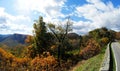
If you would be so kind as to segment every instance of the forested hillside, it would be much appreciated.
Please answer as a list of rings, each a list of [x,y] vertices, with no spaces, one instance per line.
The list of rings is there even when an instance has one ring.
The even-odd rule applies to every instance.
[[[5,71],[67,71],[72,67],[74,66],[79,62],[83,60],[86,60],[90,58],[99,54],[102,50],[102,48],[106,48],[105,47],[108,43],[113,41],[116,39],[120,40],[119,35],[119,33],[110,29],[106,28],[107,27],[98,28],[89,32],[88,34],[82,36],[75,33],[70,33],[72,30],[72,23],[70,19],[67,19],[66,23],[63,25],[55,25],[51,23],[47,24],[43,21],[43,17],[39,17],[39,19],[38,20],[34,22],[33,28],[34,28],[33,32],[33,36],[29,35],[24,35],[16,34],[4,37],[0,36],[1,43],[4,43],[4,46],[0,46],[0,71],[2,70]],[[19,47],[19,49],[17,48],[11,50],[11,49],[9,50],[9,47],[14,47],[14,44],[18,46],[15,47]],[[25,45],[24,44],[26,43],[28,45],[24,46],[20,46],[19,44]],[[7,48],[8,50],[4,50]]]

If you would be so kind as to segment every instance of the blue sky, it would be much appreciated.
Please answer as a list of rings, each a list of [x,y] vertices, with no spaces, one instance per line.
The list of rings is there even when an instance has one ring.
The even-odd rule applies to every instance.
[[[105,27],[106,27],[113,30],[120,31],[120,10],[120,1],[118,0],[0,0],[0,34],[11,34],[15,33],[28,34],[32,34],[33,27],[32,26],[34,22],[34,20],[37,20],[39,16],[43,16],[44,17],[44,21],[48,23],[51,22],[57,24],[61,21],[61,22],[65,22],[66,17],[70,16],[73,23],[73,32],[75,32],[79,34],[87,34],[89,30],[90,31],[96,28]]]

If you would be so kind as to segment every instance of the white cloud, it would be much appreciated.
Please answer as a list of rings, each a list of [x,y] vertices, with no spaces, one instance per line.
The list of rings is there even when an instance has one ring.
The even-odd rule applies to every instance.
[[[73,28],[73,32],[81,34],[81,35],[89,33],[87,32],[90,31],[93,27],[90,23],[89,21],[84,22],[86,21],[82,21],[76,22],[74,20]]]
[[[45,18],[48,18],[44,20],[49,21],[50,21],[59,17],[63,17],[64,16],[61,12],[62,6],[63,8],[64,2],[67,0],[16,0],[16,5],[15,3],[16,10],[17,10],[22,13],[26,14],[30,14],[34,11],[36,11],[42,13]]]
[[[1,34],[12,33],[20,33],[31,34],[32,32],[32,28],[33,20],[37,17],[33,15],[42,15],[44,17],[44,21],[47,22],[52,22],[50,21],[54,22],[58,21],[59,16],[60,17],[64,17],[64,14],[61,13],[62,7],[64,6],[64,2],[67,0],[16,0],[13,4],[15,10],[13,10],[17,12],[15,17],[14,15],[13,15],[6,12],[5,13],[5,8],[1,8],[0,6],[0,23],[3,23],[1,24],[0,25],[0,31],[2,31]]]
[[[99,3],[101,1],[99,0],[86,0],[87,2],[92,3]]]
[[[4,8],[0,7],[0,17],[4,12]]]
[[[40,15],[44,17],[44,21],[47,22],[51,22],[59,24],[57,23],[62,20],[58,18],[65,18],[67,16],[72,16],[81,17],[79,22],[74,21],[73,28],[73,32],[80,33],[80,34],[84,34],[91,30],[96,29],[94,28],[105,27],[110,28],[116,30],[120,30],[120,26],[119,22],[120,16],[120,7],[117,7],[117,8],[113,6],[112,2],[110,2],[110,1],[106,3],[102,2],[102,0],[86,0],[87,2],[87,3],[81,6],[74,5],[70,7],[67,7],[65,4],[66,1],[67,3],[67,0],[17,0],[13,2],[16,13],[17,12],[18,12],[16,16],[10,14],[5,11],[5,9],[0,7],[0,31],[2,30],[1,34],[2,33],[17,33],[15,32],[22,33],[32,33],[32,27],[33,21],[36,17],[36,16]],[[61,12],[63,9],[64,8],[69,11],[69,9],[73,10],[73,12],[70,13],[65,15]],[[74,12],[74,10],[75,6],[76,8]],[[83,17],[84,19],[84,20],[82,19]]]
[[[32,27],[31,25],[33,25],[29,22],[31,22],[29,17],[21,15],[15,16],[9,14],[5,12],[5,9],[0,7],[0,22],[2,21],[2,23],[0,23],[0,30],[1,31],[0,34],[7,34],[18,33],[31,34],[30,29],[31,31]]]
[[[106,4],[100,0],[87,0],[88,4],[83,4],[85,5],[76,7],[76,11],[75,11],[79,17],[84,17],[84,18],[88,20],[86,21],[82,21],[82,22],[80,21],[76,23],[81,24],[76,26],[79,27],[77,26],[81,27],[84,27],[84,29],[90,28],[89,30],[92,30],[96,28],[105,27],[110,28],[114,30],[118,30],[116,31],[120,30],[119,26],[120,28],[119,18],[120,20],[120,7],[115,8],[111,2],[107,2]],[[90,24],[88,25],[86,27],[86,22],[88,22],[87,24]],[[80,28],[77,30],[81,31],[79,30],[84,30]],[[82,33],[86,31],[84,31],[80,32]],[[87,29],[86,32],[87,31],[88,31]]]

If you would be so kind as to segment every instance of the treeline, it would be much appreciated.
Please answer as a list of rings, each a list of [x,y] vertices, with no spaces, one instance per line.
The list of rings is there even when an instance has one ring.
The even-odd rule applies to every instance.
[[[35,21],[34,25],[33,26],[34,30],[33,31],[33,36],[27,36],[27,39],[25,40],[28,45],[28,46],[23,49],[24,50],[23,52],[21,51],[22,54],[20,54],[21,56],[16,57],[12,54],[7,52],[2,49],[0,49],[0,67],[1,71],[2,69],[6,71],[19,71],[17,70],[23,71],[27,71],[25,70],[32,71],[67,71],[79,61],[85,59],[87,59],[100,53],[103,47],[105,47],[108,43],[113,41],[116,39],[120,39],[120,37],[117,35],[120,35],[120,34],[112,30],[108,29],[105,27],[100,28],[89,32],[87,35],[81,36],[74,33],[70,34],[69,32],[73,31],[72,30],[72,23],[69,18],[67,20],[65,24],[63,25],[64,24],[55,25],[51,23],[46,23],[43,21],[43,17],[39,17],[39,19]]]
[[[87,59],[93,56],[98,54],[101,50],[102,48],[106,46],[109,42],[113,42],[115,39],[115,34],[116,32],[112,30],[107,29],[106,27],[101,27],[103,28],[96,29],[89,32],[88,35],[83,36],[82,39],[82,44],[80,44],[84,47],[83,48],[80,53],[81,56],[85,59]]]

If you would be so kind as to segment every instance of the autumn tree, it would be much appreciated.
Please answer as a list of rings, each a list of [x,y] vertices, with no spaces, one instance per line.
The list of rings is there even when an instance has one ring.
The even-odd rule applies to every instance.
[[[64,56],[65,50],[67,47],[68,42],[67,41],[67,36],[68,32],[72,31],[72,26],[71,28],[72,24],[69,19],[68,19],[66,23],[62,26],[61,25],[63,24],[58,25],[50,24],[52,23],[48,24],[48,26],[50,30],[53,34],[54,35],[56,40],[56,44],[58,47],[56,48],[58,48],[57,50],[58,54],[57,52],[58,58],[58,63],[60,60],[60,58]]]
[[[116,32],[115,35],[115,39],[120,40],[120,32]]]
[[[99,37],[100,39],[100,30],[99,29],[95,29],[95,30],[89,32],[89,35],[90,37],[95,39],[96,41]]]
[[[33,36],[29,35],[28,34],[25,40],[26,43],[32,44],[33,42]]]
[[[99,42],[99,41],[102,42],[100,41],[102,39],[102,40],[105,40],[103,38],[108,38],[109,41],[108,42],[113,41],[115,39],[115,31],[112,30],[109,30],[108,28],[105,27],[102,27],[102,28],[96,29],[89,32],[89,35],[91,38],[93,38]],[[100,40],[99,40],[100,39]]]
[[[109,30],[109,39],[112,43],[116,38],[116,31],[112,30]]]
[[[82,50],[81,50],[80,54],[82,58],[87,59],[93,56],[98,54],[99,53],[101,49],[99,43],[98,43],[93,39],[89,39],[88,43],[87,41],[87,46]]]

